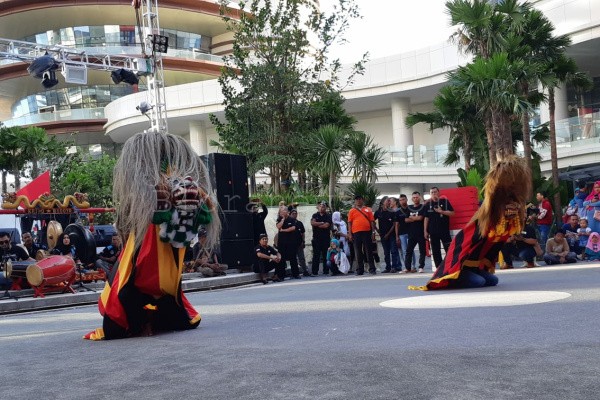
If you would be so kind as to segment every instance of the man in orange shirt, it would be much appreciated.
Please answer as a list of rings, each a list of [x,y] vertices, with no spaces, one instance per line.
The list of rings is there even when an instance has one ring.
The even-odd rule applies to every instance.
[[[355,206],[349,211],[348,218],[348,240],[353,242],[358,264],[356,275],[364,275],[364,261],[365,255],[369,266],[369,274],[376,275],[376,269],[370,249],[370,244],[372,240],[372,235],[376,230],[373,213],[372,209],[364,205],[364,200],[362,195],[355,195]]]

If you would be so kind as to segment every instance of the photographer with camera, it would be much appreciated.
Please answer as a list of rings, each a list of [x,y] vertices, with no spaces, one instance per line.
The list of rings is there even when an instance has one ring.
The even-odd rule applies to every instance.
[[[538,266],[535,262],[536,255],[540,255],[542,251],[539,245],[535,225],[535,220],[537,219],[538,209],[530,206],[527,210],[527,224],[523,227],[523,231],[518,234],[511,236],[505,243],[501,251],[504,259],[504,265],[501,265],[500,269],[513,269],[513,257],[515,256],[524,261],[523,267],[530,268]]]

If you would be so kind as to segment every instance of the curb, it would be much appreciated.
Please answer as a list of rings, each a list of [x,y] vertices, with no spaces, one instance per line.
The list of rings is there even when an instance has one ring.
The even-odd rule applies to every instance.
[[[10,291],[10,294],[16,298],[7,298],[0,301],[0,315],[34,311],[58,308],[62,308],[93,304],[97,302],[104,286],[104,282],[98,283],[89,283],[85,284],[86,288],[94,290],[78,291],[76,285],[74,286],[75,294],[68,293],[48,294],[43,298],[33,298],[33,290],[29,289],[18,291]],[[248,272],[250,273],[234,273],[224,276],[209,278],[203,277],[198,273],[183,275],[182,288],[184,292],[190,292],[212,290],[251,284],[259,281],[259,274]]]

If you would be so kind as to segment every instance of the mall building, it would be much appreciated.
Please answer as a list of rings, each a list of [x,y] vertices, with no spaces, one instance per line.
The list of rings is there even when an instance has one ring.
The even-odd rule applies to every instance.
[[[423,124],[408,129],[403,122],[408,113],[433,111],[432,102],[440,88],[446,84],[447,73],[468,61],[452,43],[441,43],[423,49],[372,60],[366,66],[365,74],[344,90],[345,107],[358,121],[356,128],[369,134],[387,151],[386,164],[379,176],[378,185],[382,193],[410,192],[414,190],[427,191],[430,186],[454,186],[458,179],[456,169],[462,165],[444,167],[443,161],[447,152],[448,133],[443,130],[432,132]],[[133,87],[113,84],[105,71],[90,71],[87,86],[62,84],[44,91],[38,80],[30,78],[23,63],[0,60],[0,118],[6,126],[35,125],[44,127],[49,133],[74,140],[80,150],[96,154],[116,152],[126,139],[148,127],[148,119],[135,109],[147,97],[143,91],[135,93]],[[209,120],[211,112],[223,118],[222,94],[216,78],[223,63],[220,57],[231,51],[232,35],[226,31],[216,3],[209,0],[159,0],[160,23],[163,34],[169,36],[169,51],[163,58],[169,132],[186,137],[199,154],[217,151],[208,144],[219,137]],[[580,0],[541,0],[532,2],[555,24],[557,34],[569,34],[573,43],[567,52],[594,81],[594,88],[581,99],[568,84],[556,90],[556,110],[559,166],[563,179],[590,180],[600,177],[600,55],[600,1]],[[131,1],[63,0],[58,7],[54,1],[0,0],[0,37],[46,44],[58,44],[99,52],[132,53],[132,47],[140,46]],[[550,169],[550,148],[537,148],[543,157],[542,170],[548,176]],[[537,122],[548,121],[547,107],[540,107]]]

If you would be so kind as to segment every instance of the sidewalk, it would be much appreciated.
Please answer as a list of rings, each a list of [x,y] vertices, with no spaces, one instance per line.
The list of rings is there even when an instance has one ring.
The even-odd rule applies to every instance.
[[[96,283],[86,283],[85,286],[91,290],[81,288],[77,289],[77,284],[74,285],[75,294],[70,293],[58,294],[52,293],[48,294],[43,298],[33,298],[33,289],[28,289],[8,292],[16,298],[5,298],[0,300],[0,315],[4,314],[39,310],[80,305],[92,304],[97,302],[104,286],[104,282],[98,282]],[[259,282],[259,275],[251,272],[240,273],[235,269],[227,271],[227,275],[223,276],[210,278],[202,277],[200,273],[191,273],[183,275],[182,287],[184,292],[210,290],[243,285]],[[0,291],[0,296],[4,293]]]

